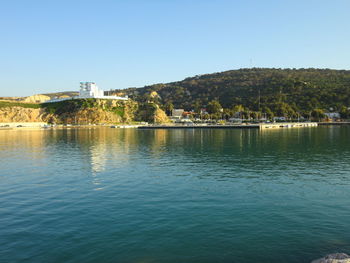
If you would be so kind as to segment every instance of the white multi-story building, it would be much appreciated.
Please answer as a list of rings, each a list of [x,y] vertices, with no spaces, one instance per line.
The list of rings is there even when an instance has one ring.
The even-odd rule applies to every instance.
[[[123,97],[117,96],[106,96],[104,95],[104,91],[101,89],[99,89],[95,82],[80,82],[80,89],[78,98],[91,98],[108,99],[127,100],[128,100],[128,97],[127,96]]]
[[[95,82],[80,82],[80,85],[79,98],[97,98],[104,97],[104,91],[99,89]]]
[[[87,99],[91,98],[102,99],[107,99],[124,100],[128,100],[128,96],[123,97],[117,96],[105,96],[103,90],[98,88],[98,87],[95,82],[80,82],[80,87],[79,94],[80,95],[67,98],[54,98],[47,101],[46,102],[46,103],[57,102],[66,100],[77,99]]]

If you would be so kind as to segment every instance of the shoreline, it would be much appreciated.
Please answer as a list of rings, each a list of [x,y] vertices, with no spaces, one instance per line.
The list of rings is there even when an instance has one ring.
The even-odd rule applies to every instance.
[[[193,124],[189,125],[183,124],[119,124],[83,124],[79,125],[75,124],[68,124],[52,125],[42,122],[15,122],[11,123],[0,123],[0,130],[30,130],[53,129],[81,128],[86,128],[101,127],[121,129],[127,128],[140,129],[264,129],[262,130],[269,129],[292,128],[312,127],[323,126],[337,126],[350,125],[350,122],[294,122],[286,123],[288,122],[274,123],[256,123],[234,124]]]
[[[278,129],[310,127],[316,127],[319,125],[315,122],[289,122],[287,123],[257,123],[235,124],[227,124],[219,125],[221,124],[191,125],[157,125],[141,126],[137,128],[141,129],[258,129],[262,130],[271,129]]]

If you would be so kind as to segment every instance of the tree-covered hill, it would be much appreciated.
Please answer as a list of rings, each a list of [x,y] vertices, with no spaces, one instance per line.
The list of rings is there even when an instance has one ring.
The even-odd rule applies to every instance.
[[[133,98],[138,101],[153,100],[163,105],[172,105],[176,108],[183,108],[187,110],[197,109],[208,106],[213,101],[217,101],[226,109],[231,109],[243,106],[246,111],[251,111],[272,114],[276,116],[291,116],[300,115],[309,116],[311,112],[316,110],[327,111],[340,111],[345,112],[350,105],[350,71],[346,70],[316,69],[282,69],[260,68],[252,68],[227,71],[218,73],[208,74],[187,78],[181,81],[164,84],[157,84],[140,88],[131,88],[123,91]],[[154,90],[160,96],[154,96]]]

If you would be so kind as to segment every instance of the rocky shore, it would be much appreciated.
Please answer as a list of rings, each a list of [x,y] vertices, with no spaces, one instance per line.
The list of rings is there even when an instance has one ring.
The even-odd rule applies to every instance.
[[[330,254],[322,258],[314,260],[310,263],[350,263],[350,256],[344,253],[333,253],[335,254]]]
[[[149,103],[140,104],[131,100],[125,101],[97,99],[80,99],[78,100],[70,100],[52,103],[33,104],[27,103],[13,103],[7,102],[2,105],[0,100],[0,126],[5,126],[5,123],[36,123],[59,124],[75,124],[79,125],[92,124],[106,124],[129,123],[136,121],[145,121],[151,123],[167,123],[169,120],[165,113],[158,105]]]

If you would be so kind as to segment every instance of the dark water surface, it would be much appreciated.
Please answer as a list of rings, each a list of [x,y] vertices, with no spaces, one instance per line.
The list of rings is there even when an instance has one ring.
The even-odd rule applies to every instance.
[[[143,130],[106,128],[26,131],[0,131],[0,262],[223,262],[306,262],[332,252],[350,252],[350,127],[318,127],[260,132],[256,130]]]

